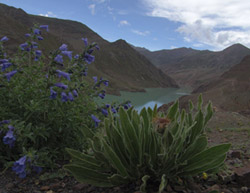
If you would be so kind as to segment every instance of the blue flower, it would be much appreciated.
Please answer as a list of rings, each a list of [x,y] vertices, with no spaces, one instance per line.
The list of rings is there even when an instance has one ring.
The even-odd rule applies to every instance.
[[[67,51],[67,45],[66,44],[62,44],[59,48],[59,50],[63,51]]]
[[[63,77],[70,81],[70,74],[62,71],[60,70],[56,70],[57,74],[58,72],[58,77],[64,76]]]
[[[48,25],[40,25],[40,28],[43,29],[45,29],[48,33],[49,30]]]
[[[55,61],[62,64],[63,62],[63,56],[59,54],[54,58],[54,62]]]
[[[103,80],[103,84],[106,86],[110,85],[109,84],[109,81],[107,80]]]
[[[91,77],[93,78],[95,85],[97,82],[98,78],[95,76]]]
[[[16,139],[13,133],[13,130],[9,130],[3,138],[3,143],[10,146],[11,149],[14,145],[14,143]]]
[[[0,59],[0,63],[4,63],[8,62],[8,59]]]
[[[3,36],[5,37],[1,38],[0,42],[1,40],[1,42],[8,41],[10,39],[6,37],[8,36]]]
[[[76,54],[74,57],[75,59],[79,59],[79,54]]]
[[[9,130],[14,131],[15,128],[11,125],[8,125]]]
[[[113,113],[117,113],[117,110],[116,109],[112,107],[111,110]]]
[[[42,53],[42,51],[40,50],[36,50],[35,52],[36,56],[40,57]]]
[[[104,105],[108,108],[112,105],[109,104]]]
[[[94,56],[87,53],[86,54],[85,52],[84,59],[88,64],[92,63],[95,59],[95,57]]]
[[[5,74],[5,76],[6,76],[8,81],[10,81],[10,79],[13,75],[17,73],[17,70],[14,70],[10,72]]]
[[[95,48],[98,50],[100,50],[100,48],[96,43]]]
[[[72,60],[72,51],[62,51],[61,53],[69,57],[70,60]]]
[[[88,39],[86,38],[82,38],[82,39],[84,42],[85,46],[88,46]]]
[[[25,37],[31,37],[31,34],[27,33],[26,35],[25,33]]]
[[[4,70],[6,69],[12,65],[12,63],[6,62],[7,63],[3,63],[1,64],[2,68],[2,71],[6,71]]]
[[[95,123],[95,127],[98,127],[98,124],[102,121],[100,120],[95,116],[92,114],[91,117],[92,119]]]
[[[26,170],[25,172],[26,166],[25,164],[27,157],[26,155],[20,158],[20,159],[15,162],[14,163],[12,169],[14,172],[15,170],[15,173],[19,175],[20,178],[25,178],[26,176]]]
[[[53,87],[50,87],[50,95],[51,93],[50,97],[51,99],[55,99],[57,96],[57,92],[53,90]]]
[[[28,43],[26,42],[22,44],[21,43],[20,47],[23,51],[28,45]]]
[[[0,121],[0,126],[1,126],[5,124],[9,124],[11,122],[8,120],[2,120],[4,121]]]
[[[38,48],[38,46],[37,42],[32,41],[31,44],[31,48],[35,48],[34,49]]]
[[[103,115],[108,116],[108,111],[106,109],[102,108],[101,111],[103,114]]]
[[[41,31],[39,29],[35,29],[34,28],[33,33],[37,35],[41,35]]]
[[[61,95],[61,101],[63,102],[67,102],[68,101],[68,97],[66,93],[64,92],[62,92]]]
[[[67,89],[68,87],[68,86],[62,83],[55,83],[54,85],[58,87],[63,89]]]
[[[71,102],[72,100],[73,102],[74,98],[71,92],[69,92],[68,94],[68,98]]]
[[[78,93],[77,90],[74,90],[72,91],[74,96],[77,97],[78,97]]]
[[[37,36],[38,41],[39,40],[43,40],[43,37],[41,36]]]
[[[101,93],[98,95],[101,99],[103,99],[105,98],[105,92]]]

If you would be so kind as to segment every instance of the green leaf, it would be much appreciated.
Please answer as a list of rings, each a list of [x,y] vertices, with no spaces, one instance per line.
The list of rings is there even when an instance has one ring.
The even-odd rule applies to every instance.
[[[161,178],[161,182],[159,188],[158,193],[162,193],[167,185],[168,181],[166,178],[166,176],[164,173]]]
[[[203,102],[202,95],[203,94],[200,94],[198,99],[197,108],[199,110],[201,110]]]
[[[77,180],[78,181],[82,183],[87,183],[95,186],[104,187],[112,187],[113,185],[108,178],[109,176],[110,178],[110,174],[105,174],[82,166],[71,164],[69,164],[64,166],[64,169],[72,173],[73,175]]]
[[[179,108],[179,101],[177,100],[169,109],[167,115],[167,119],[168,117],[171,121],[174,120]]]
[[[205,118],[204,125],[208,124],[207,123],[211,118],[213,114],[213,111],[212,104],[210,101],[207,107],[207,110]]]
[[[142,178],[142,182],[143,182],[140,187],[140,191],[142,192],[146,192],[146,190],[147,182],[150,177],[149,175],[144,175]]]

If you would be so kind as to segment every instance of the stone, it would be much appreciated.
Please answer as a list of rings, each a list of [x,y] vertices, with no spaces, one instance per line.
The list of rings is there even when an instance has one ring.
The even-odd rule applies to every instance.
[[[76,184],[73,188],[73,189],[78,191],[83,189],[89,186],[87,185],[89,184],[80,183]]]
[[[205,191],[205,193],[210,193],[208,192],[212,191],[216,190],[220,192],[220,186],[216,184],[212,186]]]
[[[249,186],[250,184],[250,163],[248,163],[248,164],[244,166],[239,168],[235,168],[234,170],[235,174],[235,179],[237,182],[239,184],[243,186]]]
[[[250,189],[246,187],[242,187],[241,190],[243,193],[248,193],[248,189],[249,191]]]
[[[8,189],[10,189],[14,187],[14,184],[13,183],[10,183],[6,184],[5,188]]]
[[[231,157],[234,158],[236,158],[241,159],[241,152],[236,150],[233,150],[231,153]]]
[[[46,191],[50,189],[50,187],[48,186],[43,186],[39,189],[42,191]]]

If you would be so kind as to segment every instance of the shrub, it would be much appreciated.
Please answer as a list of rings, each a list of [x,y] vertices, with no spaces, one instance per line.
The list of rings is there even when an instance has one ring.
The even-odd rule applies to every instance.
[[[198,110],[193,118],[193,105],[190,101],[190,108],[188,113],[184,110],[180,111],[178,101],[170,107],[166,116],[161,116],[157,114],[157,108],[151,109],[144,109],[139,113],[132,108],[126,111],[122,108],[119,109],[119,116],[114,116],[110,113],[108,118],[105,119],[103,132],[99,133],[91,140],[92,146],[88,152],[81,152],[68,148],[67,151],[72,157],[72,163],[65,165],[64,168],[73,174],[78,181],[91,184],[96,186],[109,187],[133,182],[138,180],[142,180],[141,191],[145,191],[147,182],[149,181],[159,183],[159,192],[163,191],[165,186],[179,178],[184,178],[196,175],[203,172],[210,172],[215,171],[221,167],[226,157],[226,152],[230,149],[230,144],[224,144],[207,148],[207,138],[205,134],[205,127],[212,115],[212,107],[210,102],[204,113],[201,107],[202,101],[201,96],[199,100]]]
[[[94,97],[104,97],[105,93],[101,85],[108,85],[108,81],[102,78],[94,80],[93,84],[89,83],[84,79],[87,74],[87,65],[94,61],[93,51],[100,48],[96,43],[88,44],[87,39],[83,37],[83,42],[86,46],[81,53],[73,56],[73,52],[68,50],[67,45],[63,44],[56,50],[51,52],[48,58],[39,49],[37,41],[43,40],[42,34],[42,30],[48,31],[48,25],[35,25],[28,34],[25,34],[27,41],[19,46],[19,49],[13,57],[8,57],[4,49],[3,45],[9,38],[3,37],[0,41],[0,118],[0,136],[2,140],[0,143],[0,167],[4,165],[8,166],[12,165],[14,160],[20,160],[15,162],[13,169],[20,177],[25,177],[25,170],[34,166],[46,166],[53,167],[54,163],[64,161],[65,156],[70,157],[65,152],[65,147],[70,147],[76,149],[81,149],[86,147],[86,139],[83,134],[82,129],[87,126],[92,131],[96,130],[91,115],[97,113],[97,107],[94,101]]]

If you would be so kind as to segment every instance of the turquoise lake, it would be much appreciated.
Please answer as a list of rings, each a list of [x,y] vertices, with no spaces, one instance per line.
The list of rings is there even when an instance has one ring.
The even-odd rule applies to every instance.
[[[148,88],[147,87],[146,92],[129,92],[121,91],[121,96],[109,95],[105,95],[107,96],[103,99],[99,99],[96,101],[100,104],[105,103],[117,102],[120,103],[125,101],[130,100],[135,109],[139,111],[144,107],[149,107],[153,108],[156,103],[158,107],[159,107],[164,104],[174,101],[180,97],[184,95],[189,95],[191,91],[190,89],[186,88]]]

